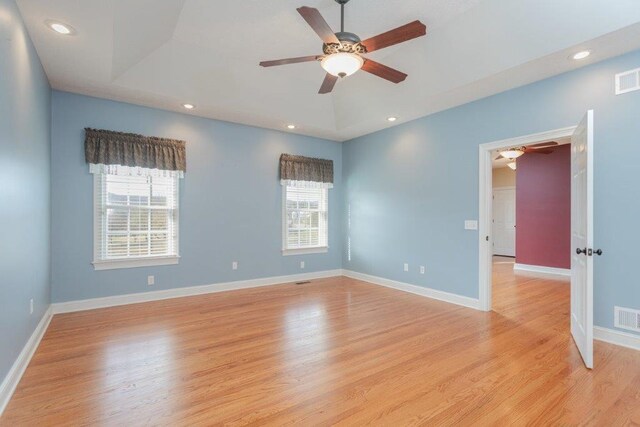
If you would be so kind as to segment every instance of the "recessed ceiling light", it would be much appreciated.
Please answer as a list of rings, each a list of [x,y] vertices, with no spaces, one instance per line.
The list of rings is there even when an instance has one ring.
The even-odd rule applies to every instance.
[[[296,126],[292,124],[288,124],[290,125],[287,125],[287,128],[291,130],[295,129],[296,127]]]
[[[195,108],[196,107],[192,104],[188,104],[189,103],[181,105],[186,109],[191,110]]]
[[[588,50],[586,50],[577,53],[573,55],[573,59],[576,60],[581,60],[587,58],[592,53]]]
[[[76,33],[74,28],[67,24],[63,24],[63,23],[56,21],[48,20],[44,22],[50,29],[60,34],[65,35],[73,35]]]
[[[391,122],[395,122],[397,119],[397,117],[389,117],[388,116],[387,121]]]

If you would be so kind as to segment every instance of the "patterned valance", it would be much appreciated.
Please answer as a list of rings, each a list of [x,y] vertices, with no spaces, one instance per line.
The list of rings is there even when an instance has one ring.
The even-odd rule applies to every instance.
[[[146,136],[135,134],[85,128],[85,157],[87,164],[108,167],[119,165],[131,168],[140,168],[164,171],[177,171],[182,172],[186,171],[186,153],[184,141]]]
[[[287,154],[282,154],[280,158],[280,179],[283,181],[301,181],[331,184],[333,183],[333,161],[331,160],[312,158]]]

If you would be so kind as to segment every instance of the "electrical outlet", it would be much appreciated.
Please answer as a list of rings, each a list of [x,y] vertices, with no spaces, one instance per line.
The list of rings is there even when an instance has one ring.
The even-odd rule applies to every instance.
[[[303,269],[305,268],[305,263],[306,262],[302,261],[300,263],[300,268]]]
[[[30,314],[33,314],[34,310],[34,300],[32,299],[30,299]]]
[[[151,286],[155,284],[155,277],[153,275],[149,275],[147,279],[147,282],[148,286]]]
[[[237,261],[233,261],[232,264],[232,270],[237,270],[238,268],[238,263]]]
[[[409,271],[409,265],[408,263],[404,263],[404,271],[407,272]]]
[[[425,274],[425,266],[420,266],[420,274]]]

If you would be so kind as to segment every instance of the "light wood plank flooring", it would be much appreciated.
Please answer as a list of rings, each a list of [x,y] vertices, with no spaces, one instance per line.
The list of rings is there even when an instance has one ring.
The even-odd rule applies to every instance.
[[[318,280],[306,285],[291,284],[89,311],[55,316],[0,423],[4,426],[35,425],[260,425],[527,425],[619,425],[640,424],[640,352],[595,342],[595,371],[586,371],[568,333],[569,285],[564,282],[513,275],[510,264],[495,264],[494,313],[484,313],[342,277]]]

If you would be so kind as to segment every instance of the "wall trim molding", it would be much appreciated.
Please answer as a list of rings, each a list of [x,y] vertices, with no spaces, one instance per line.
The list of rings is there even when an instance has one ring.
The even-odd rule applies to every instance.
[[[53,315],[51,306],[49,306],[38,324],[21,351],[4,379],[0,385],[0,416],[2,415],[13,394],[41,341],[48,327]]]
[[[397,281],[348,270],[343,270],[343,275],[355,279],[367,282],[373,284],[390,288],[445,302],[478,310],[480,310],[479,300],[473,298],[421,286],[406,283]]]
[[[250,288],[283,284],[299,281],[318,279],[343,275],[341,269],[315,272],[271,277],[219,283],[213,284],[169,289],[88,299],[56,303],[52,304],[53,313],[58,314],[132,304],[213,293]]]
[[[640,335],[637,335],[612,329],[596,326],[594,326],[594,339],[616,345],[640,351]]]
[[[535,273],[550,276],[562,277],[563,278],[571,277],[571,269],[568,269],[552,267],[533,265],[515,263],[513,268],[515,272],[516,271]]]

